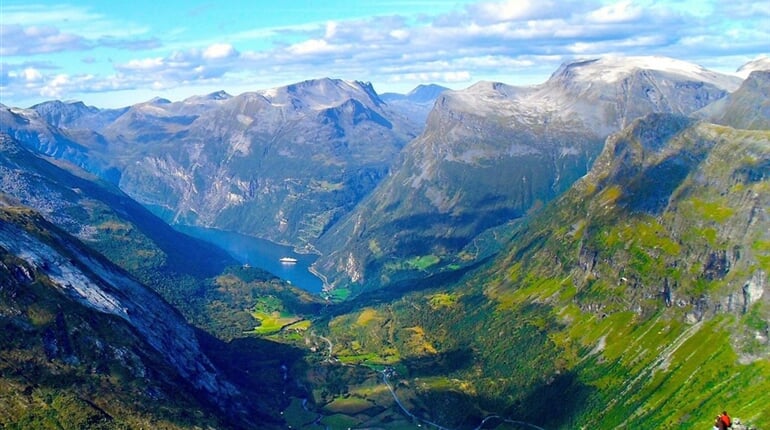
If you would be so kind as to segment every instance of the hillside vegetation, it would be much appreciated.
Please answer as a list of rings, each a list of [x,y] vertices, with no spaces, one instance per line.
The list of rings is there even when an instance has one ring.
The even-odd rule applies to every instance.
[[[549,428],[666,426],[692,429],[708,427],[715,413],[724,409],[761,428],[770,428],[770,362],[770,299],[767,292],[767,275],[770,271],[770,186],[770,132],[738,130],[668,115],[651,115],[611,138],[591,172],[559,199],[512,229],[508,249],[486,268],[468,276],[456,285],[436,288],[331,318],[327,327],[340,360],[396,365],[401,375],[402,393],[411,399],[416,411],[449,427],[471,426],[490,413],[534,423]]]

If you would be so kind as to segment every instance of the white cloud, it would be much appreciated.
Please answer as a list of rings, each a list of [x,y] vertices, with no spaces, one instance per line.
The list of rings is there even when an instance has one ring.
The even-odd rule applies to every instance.
[[[400,41],[404,41],[408,39],[410,35],[409,31],[405,29],[394,29],[388,33],[389,36],[394,39]]]
[[[65,87],[69,86],[70,82],[69,76],[65,74],[58,74],[50,81],[46,84],[40,88],[40,94],[46,97],[53,98],[60,98],[64,92]]]
[[[41,4],[7,5],[2,6],[3,22],[10,23],[23,27],[54,27],[62,29],[64,33],[72,33],[87,39],[96,39],[107,36],[121,38],[145,34],[149,31],[148,27],[121,20],[117,21],[106,17],[102,14],[92,12],[89,7],[76,6],[68,4]]]
[[[131,60],[127,63],[119,66],[119,68],[127,71],[132,70],[136,71],[149,70],[156,70],[160,69],[164,67],[165,63],[164,59],[160,57],[154,57],[156,58],[135,59]]]
[[[67,5],[52,5],[28,4],[26,5],[3,5],[3,18],[5,22],[12,22],[24,26],[28,26],[44,24],[56,24],[65,21],[72,21],[81,23],[101,19],[101,15],[96,14],[89,12],[86,8]]]
[[[329,39],[334,37],[337,31],[338,25],[338,23],[334,21],[330,21],[326,23],[326,25],[324,37],[325,39]]]
[[[331,45],[324,39],[311,39],[289,46],[286,51],[293,55],[314,55],[334,52],[337,48]]]
[[[43,77],[42,73],[38,70],[33,68],[27,68],[22,71],[21,77],[28,83],[36,82],[41,81]]]
[[[232,58],[238,55],[238,52],[234,49],[232,45],[225,43],[217,43],[209,46],[203,51],[202,58],[208,60],[216,60],[221,59]]]

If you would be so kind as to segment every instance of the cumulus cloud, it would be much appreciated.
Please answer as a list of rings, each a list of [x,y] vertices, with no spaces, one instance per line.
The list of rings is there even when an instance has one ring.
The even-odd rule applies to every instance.
[[[88,39],[77,34],[65,32],[54,26],[47,25],[43,26],[32,26],[24,27],[18,24],[8,25],[1,24],[0,29],[0,37],[4,41],[0,46],[0,55],[7,56],[27,56],[60,52],[89,50],[99,47],[105,47],[129,50],[142,50],[158,48],[162,45],[156,38],[144,39],[126,39],[110,36],[106,36],[95,39]]]
[[[176,51],[165,57],[150,57],[133,60],[114,66],[121,76],[131,76],[132,80],[145,83],[157,88],[167,88],[185,83],[205,81],[221,77],[235,66],[235,62],[240,57],[240,53],[229,44],[223,43],[216,43],[202,49],[192,49],[181,51]]]
[[[295,55],[314,55],[331,53],[339,49],[323,39],[311,39],[309,40],[294,44],[287,48],[288,53]]]
[[[202,54],[202,58],[208,60],[214,60],[232,58],[236,57],[238,53],[233,47],[232,45],[225,43],[216,43],[209,46],[204,50]]]
[[[43,77],[42,73],[38,70],[33,68],[25,68],[20,75],[21,78],[28,83],[37,82],[42,81]]]

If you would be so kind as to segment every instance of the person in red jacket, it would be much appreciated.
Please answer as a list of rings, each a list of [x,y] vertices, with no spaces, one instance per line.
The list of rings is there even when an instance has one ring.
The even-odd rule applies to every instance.
[[[720,417],[721,421],[723,422],[726,429],[729,428],[733,427],[732,426],[731,418],[729,416],[726,411],[723,411],[721,416]]]
[[[714,423],[714,429],[717,430],[727,430],[727,428],[723,420],[721,415],[717,415],[717,416]]]

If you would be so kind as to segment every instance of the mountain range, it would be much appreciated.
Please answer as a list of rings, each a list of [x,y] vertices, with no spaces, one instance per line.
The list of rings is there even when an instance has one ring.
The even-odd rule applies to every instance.
[[[479,83],[463,91],[446,93],[439,98],[423,133],[403,150],[401,162],[365,203],[360,205],[318,240],[323,255],[317,265],[333,285],[383,285],[409,277],[419,277],[423,267],[401,263],[415,258],[430,259],[434,270],[461,264],[453,256],[483,231],[523,215],[559,195],[588,170],[599,153],[607,136],[639,117],[656,112],[689,114],[725,96],[739,84],[739,80],[674,60],[659,58],[606,58],[564,65],[544,84],[532,87],[513,87],[499,83]]]
[[[544,84],[522,87],[484,81],[460,91],[424,85],[407,94],[377,94],[371,84],[324,78],[233,96],[221,91],[176,102],[158,99],[119,109],[99,109],[79,103],[47,102],[26,109],[0,106],[0,179],[2,200],[0,234],[3,342],[1,389],[12,401],[0,411],[0,422],[23,427],[76,423],[75,427],[190,427],[397,428],[414,422],[450,428],[494,428],[518,422],[551,428],[669,426],[695,429],[709,424],[712,413],[726,408],[746,421],[768,428],[770,332],[769,257],[770,74],[761,60],[743,66],[744,79],[663,57],[609,57],[563,64]],[[222,250],[173,230],[172,224],[188,224],[238,232],[288,244],[320,256],[314,268],[325,279],[326,297],[313,297],[256,268],[240,266]]]

